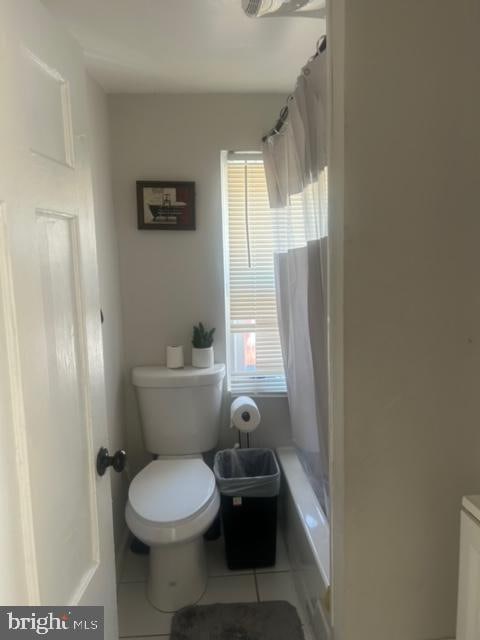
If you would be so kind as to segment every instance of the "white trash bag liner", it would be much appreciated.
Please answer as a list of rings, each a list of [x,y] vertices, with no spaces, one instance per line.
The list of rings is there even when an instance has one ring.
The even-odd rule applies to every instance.
[[[214,471],[219,489],[222,495],[237,497],[273,497],[279,495],[280,485],[280,470],[273,451],[269,449],[253,448],[251,449],[232,449],[222,450],[216,453],[214,463]]]

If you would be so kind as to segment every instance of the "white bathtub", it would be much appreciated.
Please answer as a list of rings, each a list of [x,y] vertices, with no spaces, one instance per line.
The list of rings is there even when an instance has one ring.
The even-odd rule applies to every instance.
[[[308,618],[316,640],[325,640],[331,637],[330,614],[330,538],[329,525],[294,448],[282,447],[276,451],[284,479],[284,527],[287,550],[292,569],[298,596]]]

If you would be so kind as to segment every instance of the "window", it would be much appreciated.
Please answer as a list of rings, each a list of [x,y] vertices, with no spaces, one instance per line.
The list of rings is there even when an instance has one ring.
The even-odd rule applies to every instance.
[[[229,387],[233,393],[277,393],[286,391],[285,379],[277,317],[274,269],[274,211],[270,210],[263,163],[260,154],[229,153],[224,166],[224,243],[226,280],[225,285],[226,297],[228,365]]]

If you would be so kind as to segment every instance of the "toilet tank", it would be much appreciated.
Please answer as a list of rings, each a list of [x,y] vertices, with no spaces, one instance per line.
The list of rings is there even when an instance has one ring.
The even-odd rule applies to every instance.
[[[158,366],[149,366],[135,367],[132,372],[132,381],[135,388],[139,406],[142,429],[146,448],[150,453],[162,455],[180,455],[197,454],[214,448],[218,440],[221,416],[223,380],[225,375],[225,364],[216,364],[213,368],[203,369],[188,367],[181,369],[170,369]]]

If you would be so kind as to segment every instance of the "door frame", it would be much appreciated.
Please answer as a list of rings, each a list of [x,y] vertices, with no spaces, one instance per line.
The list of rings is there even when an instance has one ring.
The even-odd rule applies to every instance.
[[[331,505],[330,518],[332,609],[332,627],[335,640],[345,639],[346,619],[344,573],[345,506],[344,457],[344,320],[343,315],[344,293],[344,202],[345,162],[344,153],[345,119],[344,90],[345,80],[345,0],[327,0],[328,74],[328,89],[330,98],[328,105],[328,162],[329,178],[328,201],[329,223],[328,292],[329,324],[328,349],[329,353],[329,393],[330,477]]]

